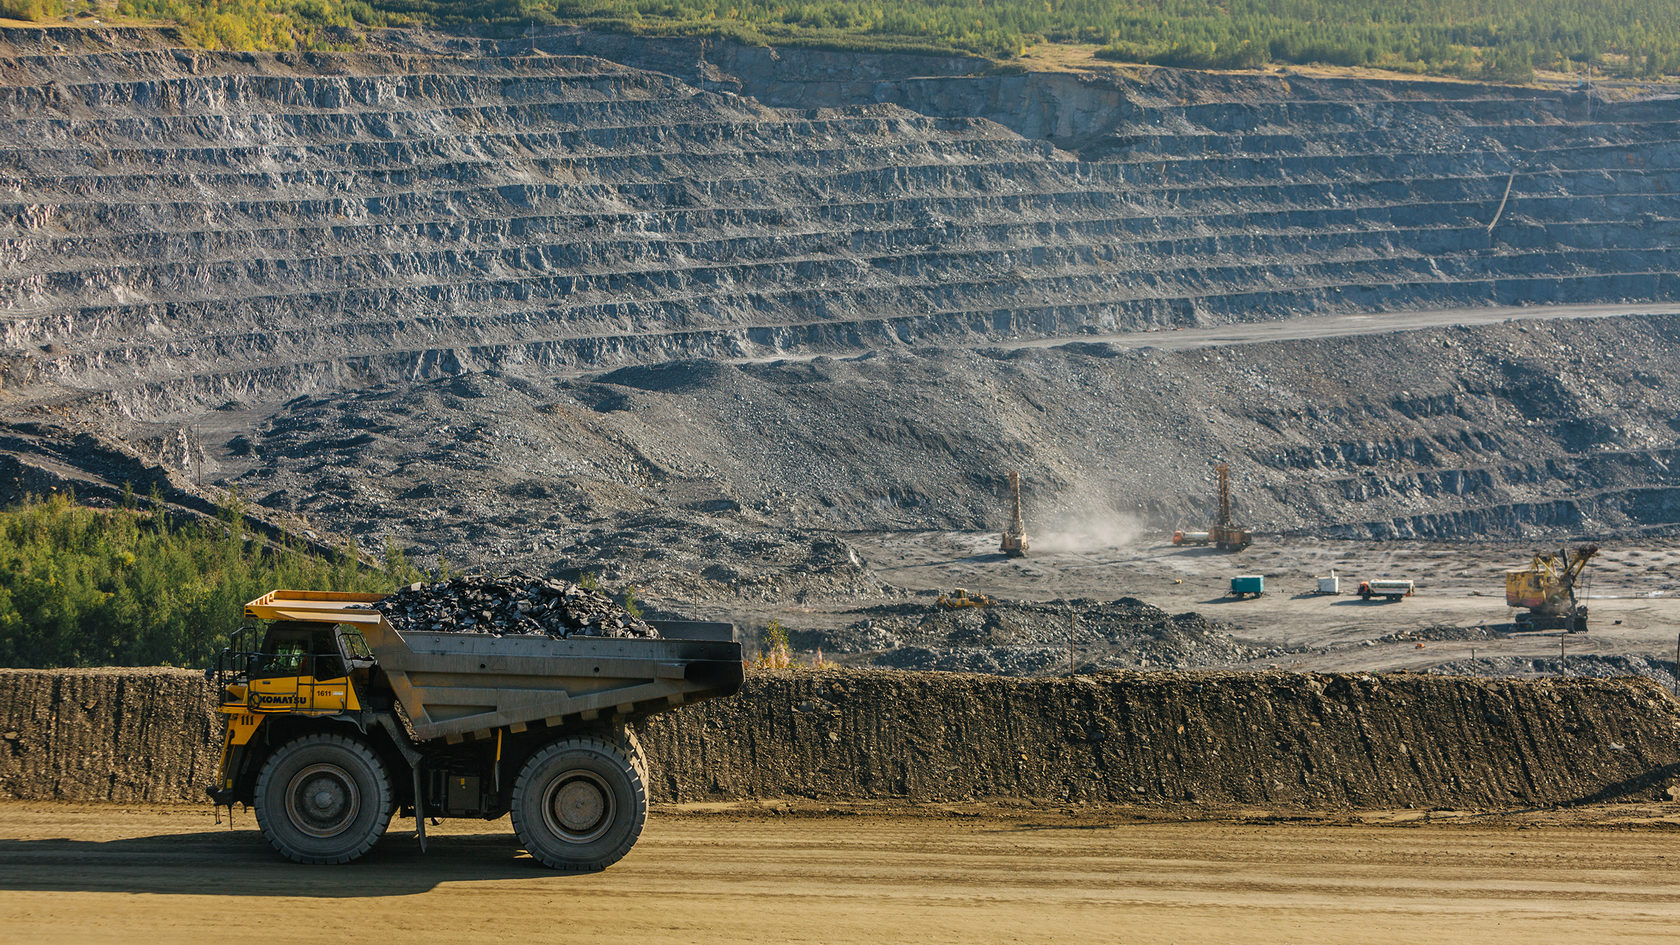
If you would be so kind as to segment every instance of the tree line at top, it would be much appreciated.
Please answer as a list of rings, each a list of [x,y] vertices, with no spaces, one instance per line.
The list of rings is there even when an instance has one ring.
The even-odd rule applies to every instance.
[[[1329,64],[1512,81],[1528,80],[1536,68],[1638,77],[1680,74],[1680,0],[1105,0],[575,0],[115,0],[26,0],[0,0],[0,16],[38,20],[100,13],[177,23],[185,39],[205,47],[230,49],[355,48],[366,28],[401,25],[499,25],[511,28],[563,23],[643,34],[715,36],[755,44],[806,45],[855,50],[967,53],[1006,62],[1042,42],[1095,44],[1103,58],[1190,68],[1243,69],[1273,64]]]

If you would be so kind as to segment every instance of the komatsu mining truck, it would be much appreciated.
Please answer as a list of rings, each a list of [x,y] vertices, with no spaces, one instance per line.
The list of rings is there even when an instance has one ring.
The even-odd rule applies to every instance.
[[[207,790],[215,804],[252,806],[264,837],[284,856],[302,863],[346,863],[362,856],[382,837],[394,814],[413,815],[422,851],[426,818],[459,817],[494,819],[509,813],[515,834],[532,857],[552,868],[575,871],[603,870],[626,854],[640,835],[647,814],[646,765],[627,720],[738,691],[743,682],[742,650],[729,623],[659,622],[660,639],[526,636],[395,630],[372,605],[380,595],[277,590],[245,605],[245,616],[257,622],[238,632],[211,670],[225,724],[219,780]]]

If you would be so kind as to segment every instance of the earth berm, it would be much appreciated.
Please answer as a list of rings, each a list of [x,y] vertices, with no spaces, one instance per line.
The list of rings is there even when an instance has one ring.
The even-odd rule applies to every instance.
[[[783,671],[751,674],[743,695],[651,718],[640,729],[655,799],[665,801],[800,797],[832,800],[882,798],[936,801],[995,798],[1162,805],[1261,805],[1317,809],[1503,808],[1630,800],[1667,800],[1680,772],[1680,707],[1655,685],[1641,679],[1518,681],[1406,674],[1368,675],[1125,673],[1029,680],[947,673]],[[0,794],[17,798],[134,801],[193,801],[214,776],[218,738],[203,676],[178,670],[0,671]]]

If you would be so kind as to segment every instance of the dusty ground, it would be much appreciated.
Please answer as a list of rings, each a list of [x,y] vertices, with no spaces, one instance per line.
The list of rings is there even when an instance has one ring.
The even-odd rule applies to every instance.
[[[1602,551],[1587,572],[1586,594],[1592,615],[1588,634],[1510,633],[1508,624],[1515,612],[1504,603],[1503,571],[1521,566],[1541,545],[1513,543],[1364,542],[1261,536],[1251,548],[1236,554],[1171,545],[1164,535],[1136,532],[1123,535],[1076,528],[1037,535],[1039,543],[1027,558],[1010,560],[996,553],[996,534],[947,532],[876,534],[848,538],[884,580],[905,588],[928,590],[961,587],[996,597],[1027,599],[1136,597],[1174,614],[1194,610],[1222,623],[1237,638],[1292,652],[1266,661],[1288,668],[1315,671],[1421,669],[1473,658],[1556,659],[1562,644],[1568,659],[1628,657],[1673,661],[1680,618],[1680,553],[1661,540],[1618,542]],[[1363,601],[1349,593],[1366,577],[1411,578],[1417,582],[1417,594],[1400,602]],[[1264,574],[1268,593],[1260,599],[1236,600],[1226,595],[1233,574]],[[1342,578],[1342,596],[1314,595],[1315,578],[1335,572]],[[1422,630],[1463,627],[1465,639],[1434,639]]]
[[[1085,812],[1018,808],[777,810],[679,808],[660,811],[628,859],[602,875],[572,877],[546,873],[520,854],[504,823],[440,828],[424,857],[399,829],[363,863],[347,868],[304,868],[275,860],[245,813],[230,831],[202,809],[9,803],[0,803],[0,916],[7,941],[43,943],[99,941],[221,942],[284,930],[288,942],[341,942],[374,928],[385,941],[465,943],[550,940],[563,925],[568,940],[594,942],[1179,942],[1524,941],[1533,943],[1667,940],[1680,912],[1672,809],[1623,808],[1482,818],[1471,815],[1403,813],[1337,821],[1254,813],[1176,823],[1119,811]]]

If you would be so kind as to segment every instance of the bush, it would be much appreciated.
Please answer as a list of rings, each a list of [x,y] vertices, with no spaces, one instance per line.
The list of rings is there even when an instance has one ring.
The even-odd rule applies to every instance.
[[[755,667],[773,669],[783,669],[791,667],[794,663],[788,632],[784,625],[778,620],[772,619],[765,628],[761,640],[762,645],[758,658],[751,662]]]
[[[276,587],[378,592],[424,577],[397,549],[388,547],[383,563],[369,566],[348,552],[321,555],[285,541],[271,542],[247,533],[241,500],[230,496],[217,519],[177,524],[153,502],[152,510],[141,510],[131,501],[114,510],[91,509],[59,495],[0,512],[0,666],[37,668],[118,665],[205,665],[243,622],[242,604]]]

